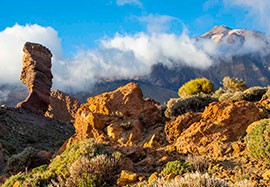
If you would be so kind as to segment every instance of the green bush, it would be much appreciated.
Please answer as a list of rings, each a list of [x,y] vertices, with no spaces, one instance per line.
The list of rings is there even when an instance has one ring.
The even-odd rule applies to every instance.
[[[205,78],[198,78],[193,80],[192,80],[186,83],[179,89],[178,94],[181,97],[187,97],[185,96],[200,94],[200,93],[209,94],[213,92],[215,90],[214,85],[214,84],[207,79]]]
[[[170,99],[167,104],[167,107],[165,111],[165,116],[169,118],[176,117],[179,115],[189,112],[202,112],[205,108],[207,106],[211,103],[213,102],[217,102],[219,100],[216,98],[212,97],[208,95],[194,95],[196,96],[192,96],[185,98]]]
[[[256,122],[259,124],[254,125],[254,126],[250,131],[246,137],[247,147],[247,149],[248,153],[256,159],[258,160],[262,160],[268,163],[270,163],[270,119],[267,119]]]
[[[106,146],[101,144],[96,143],[94,140],[85,140],[73,145],[62,153],[62,154],[55,157],[52,161],[50,165],[45,165],[34,169],[29,173],[21,173],[17,175],[12,177],[6,182],[4,186],[7,187],[13,186],[16,181],[19,181],[22,186],[64,186],[68,187],[75,186],[81,187],[88,186],[92,187],[99,186],[110,186],[110,183],[114,181],[114,176],[119,172],[118,168],[120,167],[120,161],[121,154],[120,157],[117,151],[112,153],[106,150]]]
[[[244,81],[237,78],[230,78],[229,76],[225,76],[227,77],[224,77],[222,83],[225,90],[229,92],[243,91],[247,89],[247,86],[245,82]]]
[[[182,175],[184,173],[188,172],[190,164],[187,162],[182,162],[177,160],[175,161],[168,162],[162,172],[163,173],[166,175],[172,174],[177,175]]]
[[[17,173],[21,171],[25,171],[25,170],[31,163],[33,158],[37,152],[36,149],[35,149],[31,147],[26,147],[22,152],[11,156],[8,160],[8,162],[5,170],[8,172],[13,173]]]

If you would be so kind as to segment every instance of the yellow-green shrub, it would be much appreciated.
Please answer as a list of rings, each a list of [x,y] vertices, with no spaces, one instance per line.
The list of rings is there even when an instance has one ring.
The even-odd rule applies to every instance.
[[[213,92],[215,88],[214,89],[214,84],[207,79],[205,78],[196,78],[198,79],[191,80],[183,85],[180,89],[179,88],[178,94],[180,97],[184,97],[186,96],[200,94],[200,93],[209,94]]]
[[[176,160],[174,161],[168,162],[162,172],[163,173],[166,175],[172,174],[177,175],[182,175],[182,174],[187,172],[190,169],[188,169],[190,165],[190,164],[186,162],[182,162],[178,160]]]
[[[262,160],[268,163],[270,163],[270,119],[264,119],[266,120],[262,120],[252,128],[246,137],[247,147],[247,149],[248,153],[256,159],[258,160]]]
[[[246,85],[245,81],[242,80],[237,78],[232,78],[228,76],[227,76],[225,77],[224,77],[222,82],[223,86],[226,91],[231,92],[243,91],[247,89],[247,85]]]

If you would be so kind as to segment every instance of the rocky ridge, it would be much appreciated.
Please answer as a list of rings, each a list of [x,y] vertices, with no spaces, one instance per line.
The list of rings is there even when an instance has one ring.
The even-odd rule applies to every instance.
[[[61,91],[57,90],[53,90],[50,94],[50,99],[49,97],[50,103],[48,109],[45,114],[45,116],[50,118],[68,123],[70,123],[74,122],[75,117],[76,113],[79,108],[81,104],[80,103],[76,98],[72,97],[65,93]]]

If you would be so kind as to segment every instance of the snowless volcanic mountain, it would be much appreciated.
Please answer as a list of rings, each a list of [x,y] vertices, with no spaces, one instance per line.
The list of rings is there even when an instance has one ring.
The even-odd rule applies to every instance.
[[[169,98],[178,96],[177,95],[178,88],[184,83],[192,79],[200,77],[205,77],[214,82],[216,88],[220,87],[220,83],[225,76],[236,77],[244,80],[248,86],[265,86],[270,84],[270,50],[269,39],[267,35],[260,32],[243,29],[232,29],[223,25],[221,26],[215,26],[214,28],[198,37],[192,38],[192,40],[197,47],[202,49],[212,61],[212,65],[206,69],[193,68],[192,66],[186,66],[182,63],[176,62],[174,68],[169,68],[161,62],[153,66],[150,75],[138,78],[135,80],[121,80],[99,81],[91,90],[73,94],[73,96],[77,97],[81,102],[85,102],[88,97],[96,95],[106,91],[111,91],[132,81],[138,83],[142,89],[145,97],[150,97],[162,103],[166,102]],[[9,100],[12,98],[16,91],[0,90],[0,99],[5,100]],[[11,104],[8,102],[0,101],[2,103]],[[183,53],[186,51],[179,51],[179,53]],[[17,93],[15,97],[19,97]]]

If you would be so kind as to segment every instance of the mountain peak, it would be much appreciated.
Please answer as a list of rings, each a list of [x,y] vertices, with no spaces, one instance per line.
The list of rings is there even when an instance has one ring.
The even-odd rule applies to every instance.
[[[232,29],[224,25],[219,25],[221,26],[215,26],[209,31],[202,35],[200,36],[203,37],[208,37],[214,35],[220,34],[227,35],[229,31],[233,30]]]
[[[232,29],[224,25],[220,25],[222,26],[216,26],[214,27],[209,31],[202,35],[201,34],[201,38],[206,39],[210,39],[220,44],[235,44],[239,46],[241,46],[245,41],[250,39],[251,38],[258,40],[265,41],[265,35],[262,33],[255,31],[244,29]]]

